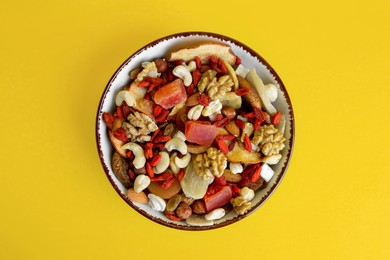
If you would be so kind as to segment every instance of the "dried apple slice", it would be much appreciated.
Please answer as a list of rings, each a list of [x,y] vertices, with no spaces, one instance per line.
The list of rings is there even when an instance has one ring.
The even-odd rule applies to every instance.
[[[250,152],[246,150],[241,142],[237,142],[233,150],[228,153],[227,156],[229,162],[238,163],[258,163],[262,161],[260,154],[260,153],[254,151]]]
[[[211,56],[214,56],[223,60],[227,62],[232,65],[236,63],[236,57],[229,45],[218,43],[204,43],[188,48],[181,49],[177,51],[172,52],[167,60],[170,61],[182,60],[188,62],[195,59],[197,55],[200,59],[202,64],[206,64]]]
[[[110,130],[109,131],[109,138],[111,143],[115,149],[122,157],[126,157],[126,153],[124,149],[120,148],[124,145],[124,142],[116,138]]]
[[[252,107],[261,108],[261,102],[260,97],[255,87],[247,80],[239,76],[237,76],[240,88],[246,88],[251,90],[251,92],[243,96],[244,98]]]

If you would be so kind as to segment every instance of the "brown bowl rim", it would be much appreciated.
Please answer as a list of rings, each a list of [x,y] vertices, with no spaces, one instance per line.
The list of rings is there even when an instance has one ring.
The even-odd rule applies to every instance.
[[[258,209],[261,205],[265,203],[279,185],[286,173],[292,157],[295,135],[295,121],[292,103],[285,86],[283,82],[279,76],[269,63],[264,58],[251,48],[237,40],[227,36],[216,33],[200,31],[189,31],[168,35],[160,38],[147,44],[135,52],[124,61],[115,72],[108,82],[100,99],[96,119],[96,128],[95,126],[97,147],[100,160],[106,175],[112,185],[120,197],[129,205],[140,214],[153,221],[164,226],[180,230],[195,231],[210,230],[223,227],[232,224],[245,218]],[[249,52],[253,56],[259,59],[259,60],[269,71],[275,78],[284,94],[289,107],[289,114],[291,122],[291,137],[289,141],[289,145],[290,149],[287,153],[287,160],[283,166],[281,172],[268,192],[262,197],[260,201],[256,204],[246,213],[220,223],[207,226],[200,226],[178,225],[172,222],[168,222],[156,217],[150,215],[136,206],[123,194],[110,175],[108,167],[104,161],[103,154],[100,143],[101,140],[99,123],[101,119],[103,103],[108,92],[111,87],[112,83],[116,78],[119,73],[133,58],[149,48],[154,46],[163,41],[179,37],[188,37],[190,36],[203,36],[212,38],[219,40],[229,41]]]

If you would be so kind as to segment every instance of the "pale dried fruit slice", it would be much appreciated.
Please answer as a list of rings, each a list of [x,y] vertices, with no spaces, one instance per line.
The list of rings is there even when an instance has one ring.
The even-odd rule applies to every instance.
[[[124,142],[118,139],[113,135],[112,131],[109,130],[108,132],[110,141],[113,146],[115,149],[122,157],[126,157],[126,152],[122,147],[124,144]]]
[[[211,56],[214,56],[223,60],[227,62],[232,65],[236,63],[236,57],[233,52],[230,46],[225,44],[217,43],[204,43],[188,48],[181,49],[177,51],[171,52],[168,61],[184,60],[182,61],[188,62],[195,59],[198,56],[200,59],[202,64],[206,64]]]
[[[262,161],[260,154],[260,153],[254,151],[250,152],[246,150],[241,142],[237,142],[233,150],[228,153],[227,156],[229,162],[240,163],[258,163]]]
[[[133,188],[132,188],[128,190],[127,195],[127,196],[131,201],[143,204],[147,204],[148,202],[148,198],[145,192],[142,191],[137,193],[138,192],[135,192]]]

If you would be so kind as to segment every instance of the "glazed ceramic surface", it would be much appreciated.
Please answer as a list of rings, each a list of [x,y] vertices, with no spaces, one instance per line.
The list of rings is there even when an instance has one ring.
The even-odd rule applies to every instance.
[[[221,227],[235,222],[247,216],[252,213],[262,205],[277,187],[286,172],[292,153],[294,138],[294,117],[291,102],[285,87],[282,81],[272,67],[258,54],[250,48],[240,42],[225,36],[211,33],[197,32],[189,32],[168,36],[157,40],[147,45],[129,57],[119,68],[114,74],[108,83],[103,93],[98,109],[96,124],[96,135],[98,151],[102,165],[107,176],[112,185],[118,193],[132,208],[155,222],[171,227],[188,230],[203,230]],[[212,226],[191,226],[183,222],[177,222],[167,219],[162,212],[158,212],[154,210],[148,205],[134,203],[126,197],[127,190],[118,180],[113,173],[111,165],[111,159],[114,149],[109,140],[106,127],[102,119],[102,112],[112,112],[115,108],[115,96],[120,90],[130,82],[129,73],[145,61],[151,61],[157,58],[166,57],[169,52],[203,42],[218,42],[230,45],[235,55],[241,58],[242,65],[249,69],[254,68],[265,84],[272,83],[276,85],[279,93],[278,98],[273,104],[277,110],[286,116],[285,141],[285,147],[281,152],[282,158],[277,165],[272,166],[275,173],[265,189],[256,192],[251,208],[246,214],[238,216],[233,210],[220,219],[215,221]]]

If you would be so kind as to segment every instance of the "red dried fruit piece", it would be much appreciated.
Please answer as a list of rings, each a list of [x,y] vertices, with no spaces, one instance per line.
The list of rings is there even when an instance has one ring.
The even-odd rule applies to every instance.
[[[237,118],[235,121],[236,125],[241,129],[245,129],[245,122],[240,119]]]
[[[254,107],[253,110],[253,112],[255,116],[255,118],[260,119],[266,120],[265,119],[265,115],[261,109],[256,107]]]
[[[271,123],[274,125],[276,125],[280,122],[281,116],[280,112],[279,111],[277,112],[273,115],[271,119]]]
[[[209,105],[211,101],[210,97],[206,96],[208,95],[204,93],[202,93],[198,96],[198,100],[199,104],[204,105],[202,106],[207,106]]]
[[[121,141],[126,143],[129,142],[128,138],[126,136],[126,132],[123,128],[119,128],[113,132],[113,134],[117,139],[121,140]]]
[[[126,152],[126,157],[130,159],[134,158],[133,157],[133,155],[132,151],[128,150]]]
[[[240,88],[235,91],[236,95],[241,96],[243,96],[250,93],[252,91],[248,88]]]
[[[237,55],[236,57],[236,62],[234,62],[238,65],[241,64],[241,57],[240,59]]]
[[[177,178],[180,182],[183,178],[185,173],[184,169],[180,169],[179,173],[177,174]]]
[[[152,84],[150,83],[152,82],[150,82],[146,80],[141,80],[143,81],[139,82],[137,86],[140,87],[147,87]]]
[[[248,134],[245,133],[244,138],[244,145],[245,149],[249,152],[252,152],[252,147],[251,142],[249,138]]]
[[[215,177],[214,180],[218,185],[225,186],[226,184],[226,179],[223,175],[220,177]]]
[[[157,165],[160,161],[162,157],[162,156],[163,155],[159,154],[154,157],[153,158],[150,162],[151,166],[153,166],[153,167]]]
[[[216,142],[220,150],[225,154],[227,154],[229,151],[227,144],[222,140],[216,140]]]
[[[222,73],[225,74],[229,71],[227,69],[226,66],[222,60],[223,59],[218,59],[218,64],[220,68]]]
[[[258,165],[253,173],[250,178],[250,181],[253,183],[257,182],[259,180],[261,171],[262,170],[262,166]]]
[[[145,168],[148,175],[150,179],[154,178],[154,172],[152,167],[149,162],[146,162]]]
[[[112,129],[113,125],[113,123],[115,119],[114,115],[110,114],[111,113],[104,112],[102,116],[102,118],[104,122],[109,129]]]
[[[173,174],[169,172],[165,172],[161,174],[156,177],[151,178],[151,181],[155,182],[159,181],[163,181],[173,178]]]
[[[230,151],[232,151],[234,148],[236,144],[237,140],[238,139],[233,139],[231,143],[229,144],[228,149]]]
[[[217,63],[218,61],[218,59],[214,56],[210,56],[210,62],[213,63]]]
[[[171,140],[171,136],[166,136],[162,135],[164,136],[158,136],[154,138],[153,143],[164,143],[170,140]]]

